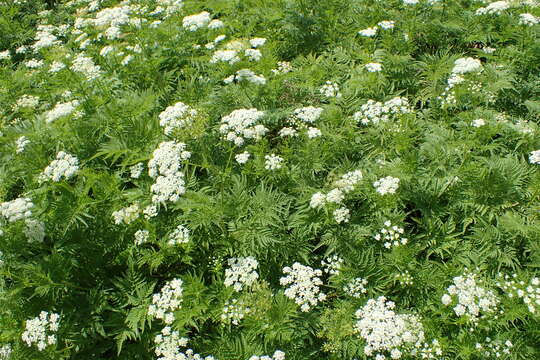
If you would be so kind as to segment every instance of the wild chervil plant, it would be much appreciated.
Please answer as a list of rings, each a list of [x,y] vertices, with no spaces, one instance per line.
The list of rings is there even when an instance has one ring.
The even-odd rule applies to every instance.
[[[540,9],[538,1],[436,0],[13,0],[0,2],[0,359],[320,360],[435,359],[439,360],[540,359],[540,60]]]

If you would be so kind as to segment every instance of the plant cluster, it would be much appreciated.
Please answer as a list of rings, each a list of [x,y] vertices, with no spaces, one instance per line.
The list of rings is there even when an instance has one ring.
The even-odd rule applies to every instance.
[[[480,360],[534,360],[540,358],[540,7],[538,0],[205,0],[0,0],[0,360],[128,359],[133,360],[387,360],[391,359]]]

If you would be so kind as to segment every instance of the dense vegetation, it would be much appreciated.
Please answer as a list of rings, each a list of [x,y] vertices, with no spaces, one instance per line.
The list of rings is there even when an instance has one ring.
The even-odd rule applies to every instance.
[[[540,137],[540,8],[535,0],[514,1],[378,0],[10,0],[0,4],[0,359],[214,359],[218,360],[397,359],[540,359]]]

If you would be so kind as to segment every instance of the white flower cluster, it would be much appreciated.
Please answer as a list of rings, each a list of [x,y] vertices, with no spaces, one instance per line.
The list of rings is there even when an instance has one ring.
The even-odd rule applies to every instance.
[[[451,70],[452,74],[463,74],[473,72],[477,72],[482,70],[482,64],[479,59],[475,59],[471,57],[464,58],[459,58],[454,62],[454,66]]]
[[[57,29],[53,26],[49,25],[38,25],[37,30],[35,36],[35,43],[31,46],[34,51],[38,51],[38,50],[56,45],[60,43],[59,39],[52,33]]]
[[[501,280],[497,282],[497,286],[503,290],[509,298],[521,298],[523,302],[531,313],[536,313],[537,307],[540,307],[540,279],[537,277],[533,277],[528,284],[524,280],[517,281],[517,274],[513,274],[512,276],[506,275],[498,274]]]
[[[188,243],[190,234],[189,229],[182,225],[178,225],[176,229],[169,235],[168,245],[172,246],[184,243]]]
[[[196,110],[185,104],[181,102],[177,102],[177,103],[171,106],[167,107],[164,111],[160,113],[159,117],[160,121],[160,126],[164,127],[164,131],[165,135],[170,135],[173,131],[177,129],[181,129],[192,125],[198,113]]]
[[[231,41],[224,45],[225,49],[216,50],[213,54],[210,60],[210,63],[226,62],[226,63],[233,64],[240,61],[242,55],[249,61],[258,61],[262,58],[262,54],[258,47],[262,46],[266,42],[266,38],[252,38],[248,43],[236,40]],[[215,48],[215,43],[220,41],[224,38],[217,37],[215,41],[206,45],[206,48],[211,49]],[[264,77],[261,74],[260,77]]]
[[[44,61],[43,60],[31,59],[27,61],[26,60],[25,65],[30,69],[37,69],[43,66],[44,65]]]
[[[322,275],[322,271],[319,269],[314,269],[296,262],[291,267],[284,267],[283,272],[286,276],[280,278],[280,284],[284,286],[286,285],[290,285],[284,292],[285,296],[295,301],[296,304],[300,305],[301,311],[305,312],[309,311],[312,307],[317,305],[319,301],[324,301],[327,295],[321,292],[319,286],[323,285],[322,279],[318,278]]]
[[[341,208],[336,209],[333,211],[333,215],[335,220],[337,224],[345,223],[349,222],[350,218],[350,211],[349,209],[345,207],[341,207]]]
[[[55,313],[50,314],[46,311],[42,311],[39,316],[26,321],[26,327],[21,337],[24,342],[30,347],[35,344],[39,351],[44,350],[47,346],[56,344],[57,340],[55,333],[58,332],[60,315]]]
[[[10,344],[7,344],[0,347],[0,359],[3,360],[8,360],[10,357],[12,353],[12,348]]]
[[[205,47],[205,48],[210,50],[215,48],[217,44],[226,39],[226,35],[222,34],[217,36],[216,37],[213,41],[206,44]],[[199,44],[195,44],[194,47],[195,49],[199,49],[201,46]],[[215,20],[210,23],[212,24]]]
[[[389,249],[393,246],[396,247],[402,245],[407,245],[408,239],[402,236],[404,229],[396,225],[392,225],[391,221],[388,220],[384,222],[384,226],[374,237],[375,240],[384,242],[384,246]]]
[[[390,20],[385,20],[378,23],[377,26],[370,27],[359,31],[359,35],[366,37],[374,37],[377,33],[379,28],[383,29],[384,30],[390,30],[394,28],[395,24],[395,22]]]
[[[267,355],[259,356],[255,355],[251,356],[248,360],[285,360],[285,353],[282,351],[278,350],[277,349],[271,357]]]
[[[383,29],[386,30],[390,30],[394,28],[395,24],[395,22],[391,20],[383,20],[385,21],[380,21],[377,25]]]
[[[266,78],[262,74],[256,75],[252,70],[248,69],[241,69],[234,74],[228,77],[223,80],[225,84],[229,84],[235,82],[241,82],[246,81],[258,85],[262,85],[266,84]]]
[[[377,26],[373,26],[375,27],[370,27],[359,31],[358,33],[362,36],[367,37],[373,37],[377,34],[378,28]]]
[[[326,82],[319,90],[320,93],[324,96],[330,98],[334,97],[337,98],[341,98],[342,94],[340,92],[339,86],[337,83],[330,81],[326,81]]]
[[[285,74],[292,71],[293,69],[291,64],[289,63],[291,62],[282,61],[277,63],[278,66],[277,69],[273,69],[270,71],[274,74]]]
[[[18,198],[12,201],[4,202],[0,203],[0,215],[1,215],[10,222],[14,222],[18,220],[29,218],[32,214],[31,210],[34,206],[30,198]]]
[[[251,154],[249,152],[245,151],[245,152],[235,155],[235,160],[240,164],[244,164],[248,161]]]
[[[335,254],[331,256],[326,258],[321,261],[321,267],[323,268],[323,272],[329,274],[330,276],[339,274],[344,261],[341,257]]]
[[[226,302],[222,310],[221,319],[224,322],[229,324],[231,323],[234,325],[239,325],[240,321],[248,314],[252,311],[248,306],[246,306],[242,300],[233,299],[230,301],[226,301]]]
[[[461,75],[452,73],[449,77],[447,81],[447,85],[441,95],[436,98],[441,101],[443,105],[454,105],[457,101],[455,95],[455,89],[453,89],[455,86],[465,82],[465,78]]]
[[[536,25],[540,23],[540,18],[529,13],[524,13],[519,15],[520,19],[519,20],[519,24],[528,26],[532,26]]]
[[[279,133],[280,137],[293,136],[297,136],[299,131],[307,128],[307,134],[309,138],[313,138],[321,136],[321,131],[315,127],[307,126],[313,124],[318,120],[324,109],[311,106],[307,106],[309,107],[296,108],[290,118],[287,121],[289,126],[282,128]]]
[[[334,188],[326,194],[319,192],[312,195],[310,203],[310,208],[320,208],[324,206],[328,203],[333,203],[338,204],[342,202],[345,198],[345,194],[351,192],[359,181],[363,178],[362,172],[360,170],[356,170],[347,173],[343,175],[340,179],[334,182]]]
[[[0,60],[10,59],[11,58],[11,54],[10,54],[9,50],[5,50],[0,52]]]
[[[424,340],[424,334],[423,327],[417,316],[406,314],[397,314],[394,310],[395,306],[394,302],[387,300],[385,296],[381,296],[376,299],[369,299],[366,304],[361,309],[357,310],[355,315],[358,320],[355,324],[354,329],[365,341],[364,352],[366,356],[377,356],[376,359],[386,359],[384,353],[388,353],[392,359],[399,359],[414,347],[420,345]]]
[[[488,290],[481,286],[481,282],[477,278],[476,274],[466,271],[464,275],[454,277],[453,282],[447,289],[447,293],[441,299],[443,305],[447,306],[456,303],[453,309],[457,316],[466,316],[471,320],[476,323],[481,315],[480,313],[493,313],[496,309],[498,303],[498,299],[493,291]]]
[[[399,186],[400,179],[389,176],[382,178],[374,182],[373,185],[376,189],[376,191],[382,195],[389,194],[394,194],[398,188]]]
[[[265,113],[254,108],[250,109],[239,109],[235,110],[226,116],[222,117],[219,130],[226,140],[233,142],[238,146],[242,146],[246,139],[253,139],[257,141],[261,139],[265,135],[268,130],[265,126],[255,123],[263,117]]]
[[[135,245],[141,245],[147,242],[149,237],[149,231],[147,230],[139,230],[134,234],[135,240]]]
[[[129,206],[130,207],[123,208],[119,210],[112,213],[112,216],[116,225],[118,225],[122,223],[129,224],[135,220],[139,217],[140,211],[139,205],[138,203],[134,203]]]
[[[376,124],[390,120],[391,117],[409,113],[413,112],[412,111],[407,98],[401,97],[395,97],[383,103],[375,101],[371,99],[365,104],[361,106],[361,109],[352,116],[354,120],[365,125],[371,123]]]
[[[258,267],[259,263],[254,257],[248,256],[249,257],[232,258],[228,259],[229,268],[225,269],[225,276],[224,285],[228,287],[232,286],[235,291],[239,292],[245,287],[250,287],[256,282],[259,276],[256,270]]]
[[[16,153],[18,153],[18,154],[23,152],[25,148],[30,142],[27,138],[26,136],[20,136],[16,141]]]
[[[176,202],[185,191],[185,187],[184,174],[181,170],[182,163],[181,162],[190,158],[191,153],[185,150],[187,146],[183,143],[178,143],[174,141],[170,141],[160,143],[157,149],[153,153],[153,158],[148,162],[149,174],[155,181],[150,190],[154,193],[152,200],[153,203],[157,203],[169,201]]]
[[[179,12],[182,8],[184,4],[183,5],[183,0],[157,0],[156,2],[158,5],[154,11],[153,10],[153,14],[165,13],[164,14],[165,18],[169,17],[175,13]]]
[[[246,49],[244,52],[244,56],[250,61],[259,61],[262,57],[262,53],[260,50],[256,49]]]
[[[480,118],[478,119],[476,119],[471,122],[471,126],[476,127],[478,127],[477,128],[485,125],[486,123],[486,121],[484,119]]]
[[[43,242],[45,235],[45,224],[39,220],[31,219],[26,219],[25,222],[26,227],[23,231],[29,243],[34,243]]]
[[[46,181],[51,180],[55,182],[61,181],[63,179],[68,180],[74,176],[78,172],[79,168],[79,162],[77,158],[63,151],[57,153],[56,159],[51,162],[44,170],[40,176],[40,181]]]
[[[250,44],[253,48],[257,48],[264,45],[266,42],[266,38],[254,38],[249,40]]]
[[[75,110],[78,105],[79,107],[79,101],[74,100],[63,103],[57,103],[53,109],[45,113],[45,119],[46,123],[50,123],[58,119],[72,114]]]
[[[378,72],[382,71],[382,65],[379,63],[368,63],[364,65],[365,69],[369,72]]]
[[[13,110],[15,111],[21,108],[29,108],[31,109],[36,107],[39,103],[39,97],[31,95],[22,95],[13,106]]]
[[[174,316],[173,312],[181,308],[182,297],[183,293],[183,283],[181,279],[175,278],[164,285],[160,292],[153,295],[152,303],[148,309],[148,314],[153,317],[163,320],[167,324],[171,324],[174,320]]]
[[[506,1],[498,1],[491,3],[486,7],[482,7],[476,10],[475,15],[481,15],[492,14],[497,15],[501,14],[504,10],[506,10],[510,8],[510,3]]]
[[[529,162],[532,164],[540,164],[540,150],[534,150],[536,151],[532,151],[529,156]]]
[[[274,154],[269,154],[271,155],[265,155],[265,169],[270,170],[276,170],[281,168],[283,164],[284,160],[283,158]]]
[[[233,64],[239,61],[240,61],[240,57],[238,56],[238,52],[237,50],[227,49],[223,50],[219,50],[215,51],[210,60],[210,63],[226,62],[232,65]]]
[[[158,360],[167,360],[186,359],[181,352],[179,348],[187,346],[188,339],[184,337],[180,337],[179,332],[175,330],[173,331],[170,326],[165,326],[161,331],[154,339],[154,343],[156,344],[155,353],[158,357]]]
[[[475,349],[484,356],[484,359],[488,359],[492,358],[496,359],[502,356],[511,354],[511,350],[513,346],[512,342],[510,340],[506,340],[504,343],[500,340],[493,340],[487,336],[484,344],[476,343]]]
[[[76,72],[80,72],[85,76],[87,81],[93,80],[101,76],[102,72],[101,68],[93,62],[92,58],[88,57],[83,53],[79,53],[73,61],[70,69]]]
[[[55,73],[58,72],[66,67],[67,66],[63,63],[59,61],[55,61],[53,62],[52,62],[49,68],[49,72],[51,73]]]
[[[197,14],[185,16],[182,21],[182,26],[189,31],[195,31],[206,26],[210,23],[211,19],[210,13],[204,11]]]
[[[144,169],[144,165],[141,161],[141,163],[138,163],[133,166],[130,167],[130,177],[135,179],[139,178],[142,173],[142,172]]]
[[[291,117],[290,121],[299,124],[307,123],[312,124],[318,120],[324,109],[317,107],[309,106],[307,107],[298,108],[293,111],[292,119]]]
[[[105,8],[96,13],[95,18],[83,19],[79,20],[79,23],[76,22],[75,27],[80,28],[87,24],[92,25],[103,30],[103,33],[107,39],[111,40],[119,38],[121,34],[121,26],[128,24],[131,22],[130,15],[132,13],[132,9],[128,4],[114,7]]]
[[[394,277],[396,281],[398,281],[401,286],[408,286],[413,285],[414,280],[413,279],[412,275],[410,274],[408,270],[406,270],[402,272],[394,275]]]
[[[368,280],[358,277],[353,279],[346,284],[343,288],[344,292],[348,295],[355,298],[360,298],[362,295],[367,293],[366,285],[368,284]]]
[[[188,338],[181,337],[178,331],[174,330],[169,326],[167,326],[162,329],[161,334],[158,334],[154,339],[154,343],[156,344],[155,353],[158,357],[157,360],[216,360],[213,356],[202,357],[201,355],[194,353],[193,349],[188,349],[184,352],[179,349],[182,347],[186,347],[188,342]]]
[[[441,356],[443,355],[442,349],[438,340],[434,339],[431,343],[427,343],[421,344],[419,343],[415,344],[415,349],[411,350],[411,354],[414,358],[417,356],[422,359],[433,359],[433,360],[437,359],[442,360]]]

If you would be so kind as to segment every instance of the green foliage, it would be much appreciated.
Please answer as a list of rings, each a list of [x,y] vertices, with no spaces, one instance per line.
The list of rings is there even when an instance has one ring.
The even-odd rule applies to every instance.
[[[522,24],[524,12],[540,17],[535,1],[513,1],[499,14],[477,15],[477,10],[488,5],[477,1],[431,1],[315,0],[103,1],[19,0],[0,3],[0,359],[173,359],[155,354],[164,327],[190,340],[174,349],[186,355],[187,349],[219,360],[248,359],[281,350],[289,360],[326,359],[375,359],[356,326],[357,311],[382,295],[395,303],[395,314],[418,316],[425,337],[418,348],[438,342],[443,352],[433,359],[540,359],[540,242],[540,172],[533,152],[539,149],[540,91],[540,26]],[[320,272],[320,291],[326,295],[305,312],[283,284],[284,270],[296,262],[318,270],[334,255],[342,261],[337,272]],[[154,201],[158,178],[149,165],[163,143],[184,143],[191,156],[185,156],[173,178],[185,181],[178,200]],[[445,307],[443,298],[459,276],[476,275],[477,286],[498,298],[494,311],[481,310],[478,321],[458,314],[455,298]],[[265,112],[255,123],[265,128],[259,139],[248,131],[240,133],[245,142],[234,144],[223,132],[223,119],[237,109],[255,109]],[[40,350],[22,339],[28,323],[43,311],[61,315],[55,342]],[[173,319],[167,324],[149,311],[157,295],[173,278],[182,280],[181,302],[171,311]],[[239,291],[226,284],[232,259],[256,258],[257,279]],[[62,151],[78,160],[75,173],[55,180],[42,175]],[[182,126],[165,131],[166,112],[179,101],[197,112]],[[186,30],[184,17],[206,11],[225,25]],[[12,222],[3,206],[23,197],[32,200],[31,212]],[[388,221],[402,231],[400,245],[376,239]],[[478,58],[481,70],[451,75],[457,59]],[[498,356],[486,353],[487,339],[512,343],[511,351]],[[374,183],[389,176],[399,179],[398,189],[383,195]],[[311,122],[293,117],[294,110],[310,106],[323,111]],[[348,190],[343,190],[342,175],[361,169],[362,175]],[[214,61],[218,50],[237,50],[238,61]],[[263,78],[261,85],[239,77],[247,68]],[[340,96],[325,96],[323,85],[337,84]],[[426,358],[404,345],[402,359]],[[281,156],[281,166],[272,170],[265,156]],[[233,304],[242,304],[238,324],[226,317],[235,311]],[[333,202],[326,194],[341,188],[344,199]],[[395,99],[408,101],[401,110],[388,111]],[[53,119],[54,112],[71,101],[74,107]],[[117,215],[131,206],[136,209],[132,218]],[[352,280],[364,284],[363,291],[350,291]],[[363,36],[359,31],[377,26],[375,36]],[[322,206],[315,205],[313,195],[325,194]],[[321,136],[309,136],[309,127],[320,129]],[[381,64],[381,71],[368,71],[370,63]],[[262,58],[255,60],[244,54],[259,51]],[[237,158],[245,151],[250,155],[244,164]],[[263,46],[249,42],[260,38],[267,39]],[[294,126],[297,136],[282,135]],[[358,114],[372,105],[370,116]],[[339,221],[339,211],[346,209],[348,213]],[[8,343],[12,350],[10,357],[4,355]],[[390,348],[379,351],[390,359]],[[537,294],[528,301],[525,292]],[[381,21],[395,21],[390,28]],[[99,17],[111,11],[109,20]]]

